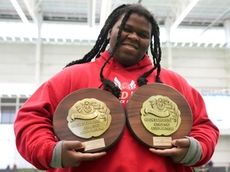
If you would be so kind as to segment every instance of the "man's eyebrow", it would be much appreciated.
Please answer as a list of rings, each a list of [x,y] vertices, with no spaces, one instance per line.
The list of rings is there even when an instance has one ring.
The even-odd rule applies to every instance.
[[[134,25],[133,24],[129,24],[127,21],[124,25],[124,28],[123,29],[127,28],[130,29],[134,28]],[[147,29],[143,28],[140,30],[138,31],[141,32],[145,34],[149,34],[152,32]],[[120,28],[121,25],[117,26]]]

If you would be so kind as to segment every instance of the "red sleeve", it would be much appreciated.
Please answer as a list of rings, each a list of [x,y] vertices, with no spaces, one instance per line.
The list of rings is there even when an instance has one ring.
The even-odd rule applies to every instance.
[[[179,75],[174,72],[167,70],[162,70],[161,75],[162,75],[163,83],[169,84],[170,85],[179,91],[185,98],[188,102],[191,108],[193,116],[193,123],[191,131],[189,135],[193,137],[200,142],[200,143],[202,147],[202,155],[200,161],[195,164],[195,166],[199,166],[205,164],[212,156],[214,152],[219,136],[219,131],[218,129],[209,118],[207,113],[205,104],[203,99],[199,92],[189,85],[186,80]]]
[[[213,154],[219,137],[219,131],[218,129],[209,118],[207,113],[206,108],[204,101],[202,97],[195,89],[191,88],[191,92],[188,94],[187,98],[190,104],[193,114],[193,124],[192,129],[190,135],[199,141],[202,147],[202,155],[200,161],[195,165],[198,166],[204,164],[209,161]]]
[[[16,138],[16,145],[19,152],[25,159],[39,169],[47,169],[51,167],[49,165],[52,158],[52,151],[55,146],[57,141],[54,134],[52,124],[53,114],[58,103],[63,97],[69,93],[68,82],[67,76],[61,72],[56,76],[49,81],[45,83],[29,98],[18,112],[14,125],[14,129]]]

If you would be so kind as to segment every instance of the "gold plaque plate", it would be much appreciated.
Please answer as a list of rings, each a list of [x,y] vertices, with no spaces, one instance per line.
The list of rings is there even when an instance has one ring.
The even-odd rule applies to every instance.
[[[117,142],[122,133],[125,126],[126,120],[125,113],[123,108],[119,100],[114,96],[110,92],[94,88],[90,88],[86,89],[81,89],[71,93],[64,98],[58,105],[56,109],[53,117],[53,121],[54,131],[57,136],[60,140],[77,140],[82,142],[86,145],[85,152],[96,152],[108,149]]]
[[[163,148],[167,148],[172,146],[171,143],[172,139],[185,137],[190,132],[192,125],[192,114],[191,109],[189,105],[183,96],[175,89],[167,85],[158,83],[153,84],[145,85],[139,88],[131,97],[128,102],[126,111],[127,115],[128,123],[129,127],[139,141],[150,147]]]
[[[88,98],[78,101],[69,109],[67,118],[68,124],[69,129],[77,136],[82,138],[89,139],[87,138],[97,137],[103,134],[109,127],[111,123],[111,116],[110,111],[106,104],[94,98]]]
[[[156,96],[152,96],[145,101],[142,106],[141,111],[141,120],[146,129],[153,134],[157,135],[158,136],[168,136],[176,132],[179,127],[181,123],[180,111],[177,106],[175,102],[174,102],[169,98],[165,96],[157,95]]]

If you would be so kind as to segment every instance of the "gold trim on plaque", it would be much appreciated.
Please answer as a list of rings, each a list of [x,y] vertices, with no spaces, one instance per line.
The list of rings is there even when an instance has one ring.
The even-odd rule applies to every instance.
[[[155,95],[157,96],[152,96],[145,101],[142,106],[141,111],[141,120],[145,128],[150,132],[158,136],[168,136],[176,132],[179,127],[181,123],[181,113],[176,103],[172,101],[169,97],[160,95]]]
[[[73,106],[69,109],[67,118],[68,124],[68,126],[72,133],[79,137],[87,139],[93,137],[97,137],[103,134],[109,127],[112,119],[109,108],[107,107],[105,103],[94,98],[86,98],[76,102]]]

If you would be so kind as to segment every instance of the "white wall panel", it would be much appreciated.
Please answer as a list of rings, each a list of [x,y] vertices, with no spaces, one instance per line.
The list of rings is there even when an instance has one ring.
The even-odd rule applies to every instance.
[[[44,81],[51,77],[54,74],[61,70],[64,66],[70,62],[81,58],[90,50],[92,46],[88,45],[89,46],[83,45],[84,46],[78,45],[43,45],[43,50],[42,48],[43,53],[41,71],[41,81]]]
[[[225,88],[229,86],[229,77],[228,66],[226,66],[226,53],[225,49],[219,48],[211,48],[191,47],[189,48],[187,47],[183,48],[173,48],[172,54],[173,58],[172,63],[172,69],[177,72],[183,76],[194,86],[198,88],[208,87],[211,88]]]
[[[17,83],[34,82],[34,68],[35,62],[34,58],[35,50],[35,46],[32,44],[10,44],[4,43],[6,44],[0,44],[0,82],[4,83],[6,82],[13,83]]]
[[[214,166],[229,166],[230,168],[230,163],[229,159],[230,155],[230,149],[229,145],[230,141],[230,136],[224,135],[225,136],[221,136],[219,140],[217,145],[216,150],[213,155],[212,157],[213,163],[214,161]]]
[[[230,49],[227,49],[225,52],[225,59],[226,57],[225,63],[225,67],[227,71],[227,75],[230,76],[230,53]],[[230,77],[227,79],[228,87],[230,87]]]
[[[182,47],[174,47],[172,50],[172,69],[183,76],[193,85],[197,87],[225,88],[230,86],[230,59],[229,50],[221,48]],[[12,83],[16,82],[29,83],[35,83],[35,64],[36,44],[18,44],[8,43],[6,44],[0,43],[0,83],[4,83],[8,82]],[[43,44],[41,50],[41,69],[40,74],[41,82],[46,80],[59,71],[68,63],[73,60],[81,58],[91,49],[92,45],[87,45]],[[167,67],[167,50],[164,46],[162,49],[162,66]]]

